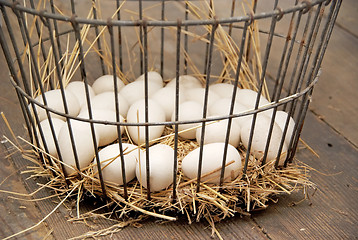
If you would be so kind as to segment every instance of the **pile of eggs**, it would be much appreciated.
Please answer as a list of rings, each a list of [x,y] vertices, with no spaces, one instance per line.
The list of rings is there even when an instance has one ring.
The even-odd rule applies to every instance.
[[[148,154],[138,146],[145,144],[145,126],[127,126],[126,131],[122,125],[119,132],[116,125],[94,123],[95,141],[92,136],[92,130],[89,121],[79,121],[90,117],[86,100],[89,96],[91,107],[92,119],[111,122],[115,122],[119,118],[121,122],[134,123],[145,123],[145,87],[144,74],[130,84],[125,84],[117,76],[117,100],[114,91],[114,80],[112,75],[105,75],[94,81],[93,85],[86,88],[84,82],[76,81],[70,82],[63,91],[66,101],[68,114],[79,119],[72,119],[67,122],[65,118],[50,112],[53,129],[51,129],[46,111],[36,105],[35,110],[38,117],[49,154],[58,158],[55,142],[57,140],[66,173],[71,174],[76,173],[75,154],[77,156],[81,170],[88,168],[92,161],[97,162],[94,157],[96,148],[100,149],[98,155],[102,170],[103,181],[117,185],[123,185],[120,147],[117,141],[121,134],[128,134],[133,143],[122,143],[126,182],[137,178],[143,187],[147,187],[146,179],[146,158]],[[159,123],[169,121],[175,121],[175,102],[178,96],[179,103],[178,121],[190,121],[202,119],[205,92],[205,88],[197,78],[187,75],[179,76],[179,96],[176,95],[176,78],[165,84],[161,76],[156,72],[148,72],[148,122]],[[152,141],[161,137],[164,131],[164,125],[148,126],[149,135],[150,191],[159,191],[167,188],[173,183],[174,151],[170,146]],[[202,181],[213,183],[220,183],[220,171],[216,171],[222,166],[228,120],[206,122],[202,157]],[[243,160],[238,150],[240,143],[247,149],[248,145],[252,121],[252,114],[232,119],[226,158],[227,165],[225,170],[224,181],[229,181],[238,176],[240,172]],[[207,109],[207,117],[225,116],[229,113],[234,85],[227,83],[217,83],[209,86]],[[295,123],[284,111],[277,111],[267,154],[267,160],[276,159],[287,118],[289,123],[282,150],[285,154],[293,131]],[[273,109],[258,112],[251,147],[251,154],[258,159],[262,158],[266,145]],[[257,93],[252,90],[238,88],[233,113],[237,114],[254,109]],[[183,158],[180,166],[185,176],[193,180],[197,176],[200,148],[196,148]],[[201,142],[202,123],[178,124],[178,133],[181,138]],[[46,104],[49,108],[61,113],[65,112],[61,89],[45,91]],[[270,103],[262,95],[259,102],[259,107]],[[43,104],[43,96],[39,95],[35,100]],[[43,143],[40,139],[40,145],[44,147]],[[94,166],[95,174],[98,168]],[[115,114],[118,109],[119,115]]]

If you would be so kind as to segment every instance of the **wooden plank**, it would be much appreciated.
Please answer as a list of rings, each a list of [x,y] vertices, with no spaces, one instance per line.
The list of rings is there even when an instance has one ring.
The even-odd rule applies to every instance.
[[[211,238],[211,232],[208,224],[204,221],[198,223],[196,222],[189,225],[185,219],[182,218],[175,222],[160,223],[155,219],[151,219],[144,222],[140,228],[132,227],[128,227],[119,232],[115,236],[121,237],[136,236],[136,238],[155,239],[168,239],[169,236],[174,239],[186,238],[189,239],[196,239]],[[52,235],[57,239],[66,239],[82,235],[89,231],[96,231],[110,227],[114,223],[101,219],[97,219],[93,222],[89,221],[87,226],[83,223],[74,224],[66,220],[75,214],[73,208],[71,211],[62,206],[46,220],[49,228],[53,230]],[[242,238],[265,239],[267,238],[249,217],[241,218],[239,216],[225,220],[217,224],[216,226],[221,235],[226,238],[233,238],[238,239]],[[31,210],[43,217],[56,207],[60,199],[54,198],[36,202],[40,210]],[[30,179],[24,182],[29,192],[37,190],[37,182],[46,183],[40,179]],[[20,166],[25,169],[26,161],[16,154],[14,160],[18,169]],[[43,190],[34,196],[37,198],[42,198],[54,194],[48,190]],[[82,212],[91,210],[95,207],[88,203],[81,202]],[[90,225],[94,227],[93,229],[89,228]],[[22,176],[26,178],[28,176]]]
[[[337,19],[337,25],[339,25],[339,27],[343,28],[357,37],[358,37],[357,12],[358,14],[358,2],[355,0],[344,0],[341,7],[340,12]]]
[[[164,239],[173,238],[178,239],[182,238],[195,239],[209,238],[211,236],[211,232],[208,228],[208,224],[204,222],[200,223],[194,223],[190,225],[184,220],[181,220],[177,222],[160,224],[152,220],[144,223],[141,228],[128,227],[119,232],[116,236],[121,237],[137,238],[156,239]],[[54,237],[60,239],[65,239],[78,236],[83,234],[90,230],[97,230],[111,226],[112,223],[104,220],[97,220],[96,223],[89,223],[95,226],[95,229],[91,229],[82,224],[72,224],[66,221],[68,219],[70,212],[63,207],[60,207],[56,213],[50,216],[47,221],[49,226],[54,229],[53,234]],[[265,236],[261,232],[261,230],[255,227],[255,223],[250,220],[250,218],[241,219],[238,217],[218,224],[221,233],[224,237],[231,238],[246,238],[265,239]],[[52,200],[45,200],[38,203],[40,207],[43,217],[57,205]],[[88,72],[88,78],[93,80],[92,76],[98,76],[98,71],[94,68],[87,68]],[[31,192],[36,188],[36,182],[30,180],[26,182]],[[93,206],[89,206],[89,204],[83,203],[83,211],[89,210],[93,208]],[[19,166],[23,165],[24,163],[20,156],[15,156]],[[38,197],[52,194],[48,190],[42,192]],[[14,128],[21,128],[19,123]],[[10,115],[15,118],[15,112]],[[86,10],[79,8],[83,13]],[[59,202],[57,198],[55,202]],[[172,61],[173,66],[174,61]],[[16,105],[16,100],[14,102]]]
[[[16,200],[8,197],[15,195],[0,192],[0,220],[2,224],[0,228],[0,238],[4,238],[11,235],[19,232],[36,224],[42,219],[42,215],[40,214],[36,204],[33,202]],[[23,135],[26,133],[24,128],[22,126],[22,117],[15,93],[8,79],[8,71],[2,51],[0,52],[0,64],[1,68],[0,75],[0,112],[6,112],[6,116],[9,122],[17,122],[18,125],[14,131],[16,135]],[[20,173],[25,168],[18,168],[14,166],[10,160],[6,157],[8,153],[3,145],[6,141],[3,136],[5,132],[6,127],[2,119],[0,119],[0,139],[2,144],[0,144],[0,160],[1,164],[0,171],[0,189],[7,191],[25,194],[28,194],[27,190],[24,186]],[[50,232],[50,228],[43,224],[37,228],[24,234],[20,235],[22,238],[31,239],[41,239]],[[10,137],[10,133],[6,131],[6,136]],[[7,146],[11,146],[8,142]],[[21,198],[30,199],[25,197]]]
[[[131,238],[140,239],[198,239],[207,239],[211,238],[211,231],[209,227],[209,224],[204,221],[200,222],[195,222],[189,225],[185,220],[181,220],[174,222],[161,223],[152,219],[144,222],[139,228],[131,227],[127,227],[112,236],[119,239]],[[222,238],[227,239],[268,239],[266,237],[250,218],[246,218],[234,217],[235,218],[228,219],[216,224],[216,227]]]
[[[121,237],[153,239],[167,239],[169,238],[178,239],[184,238],[191,239],[211,238],[211,232],[208,224],[204,221],[189,225],[185,219],[180,220],[176,222],[163,223],[159,223],[152,219],[143,223],[141,228],[127,227],[114,236]],[[0,209],[9,213],[0,217],[5,222],[11,222],[11,227],[0,226],[0,237],[5,237],[9,235],[25,229],[35,224],[55,208],[60,200],[56,198],[43,200],[38,202],[7,201],[7,195],[2,194],[0,198]],[[113,223],[109,221],[98,219],[94,222],[88,224],[95,227],[92,229],[82,223],[75,224],[67,221],[73,213],[62,206],[45,221],[47,227],[44,225],[29,234],[20,236],[24,239],[38,239],[43,237],[51,230],[50,238],[61,239],[66,239],[82,235],[89,231],[104,229],[110,227]],[[3,56],[0,56],[1,65],[3,70],[0,71],[3,81],[1,81],[0,94],[1,98],[0,105],[0,111],[4,112],[6,117],[11,124],[16,136],[20,135],[27,138],[22,115],[15,92],[8,80],[8,72],[5,65]],[[249,217],[244,218],[236,217],[221,222],[216,225],[221,235],[226,238],[237,239],[243,238],[262,239],[267,239],[261,231]],[[38,179],[31,179],[25,180],[29,175],[24,175],[20,176],[18,173],[13,176],[19,181],[15,184],[14,180],[8,182],[11,186],[8,190],[25,193],[35,191],[38,187],[37,182],[46,183]],[[15,166],[10,171],[7,167],[0,170],[0,181],[10,174],[18,169],[24,170],[29,164],[28,160],[23,159],[19,153],[13,155],[12,160]],[[46,189],[33,196],[36,198],[41,198],[49,196],[54,193]],[[1,135],[11,136],[2,120],[1,119]],[[87,211],[94,208],[86,203],[81,203],[82,211]],[[5,163],[7,160],[2,158],[0,161]],[[26,209],[18,208],[25,205]],[[9,161],[5,165],[10,165]]]
[[[340,238],[354,238],[357,234],[356,228],[357,216],[357,204],[353,201],[356,196],[357,182],[354,174],[357,169],[354,161],[357,157],[356,150],[327,126],[315,118],[310,114],[307,122],[315,121],[306,125],[304,139],[321,154],[321,159],[309,159],[313,156],[306,151],[302,151],[296,156],[302,159],[308,159],[312,166],[329,173],[344,171],[341,175],[327,177],[314,173],[312,179],[321,187],[312,199],[313,206],[304,203],[294,207],[287,207],[291,202],[299,200],[302,195],[296,194],[286,197],[280,197],[278,205],[273,204],[264,212],[255,214],[254,219],[258,225],[249,218],[240,219],[239,217],[223,221],[216,226],[224,238],[234,239],[241,238],[251,238],[262,239],[266,238],[261,229],[271,238],[329,238],[333,237]],[[352,79],[353,74],[345,73],[347,69],[354,73],[355,60],[352,53],[342,46],[350,46],[354,47],[352,38],[347,35],[343,35],[338,42],[343,41],[348,45],[342,44],[331,56],[327,53],[324,65],[330,68],[332,75],[327,76],[333,83],[337,83],[333,77],[344,72],[343,79],[349,78],[350,80],[343,83],[345,90],[335,96],[331,100],[336,102],[327,109],[339,106],[347,117],[345,121],[348,125],[353,124],[351,129],[356,129],[353,121],[357,112],[351,100],[355,95],[350,97],[344,96],[349,90],[353,90],[356,83]],[[179,238],[199,239],[210,237],[211,233],[206,223],[194,223],[190,225],[183,221],[161,224],[153,220],[145,222],[141,228],[129,227],[124,229],[114,236],[117,237],[158,239]],[[73,224],[67,221],[70,212],[62,207],[46,221],[50,229],[54,229],[53,236],[59,239],[68,238],[80,235],[91,229],[81,224]],[[15,129],[18,135],[26,134],[22,124],[22,118],[14,92],[11,87],[1,88],[1,96],[4,103],[11,102],[7,105],[0,104],[0,111],[6,111],[11,122],[15,122]],[[337,111],[332,111],[322,114],[321,109],[315,109],[313,104],[313,109],[318,114],[323,115],[332,126],[353,142],[352,138],[357,137],[356,133],[350,129],[341,121],[343,130],[336,125],[340,122],[328,120],[337,115]],[[331,88],[325,89],[328,80],[323,75],[319,86],[315,89],[314,100],[326,99],[318,95],[321,89],[323,96],[327,96],[327,92],[332,89],[336,90],[338,85],[330,84]],[[51,199],[38,203],[40,210],[39,214],[42,218],[57,205]],[[96,230],[110,226],[110,222],[98,220],[96,226]],[[351,66],[339,71],[333,67],[338,61]],[[27,180],[26,187],[31,191],[37,188],[35,180]],[[22,167],[27,164],[20,156],[16,156],[17,167]],[[342,103],[338,104],[339,99],[347,97],[350,105],[346,106]],[[328,62],[337,56],[347,56],[350,60],[345,61],[343,57],[337,58],[335,62]],[[44,191],[36,197],[49,196],[50,191]],[[318,107],[324,107],[329,100],[323,100]],[[337,159],[341,161],[343,165],[334,164]],[[20,223],[15,223],[16,227],[21,228]],[[336,27],[333,37],[337,35]],[[15,217],[12,212],[9,218]],[[332,48],[332,40],[328,49]],[[91,206],[84,206],[85,210]],[[14,208],[18,206],[16,202]]]
[[[30,199],[22,196],[18,196],[1,192],[0,195],[0,220],[3,224],[0,228],[0,238],[4,238],[12,235],[31,227],[39,222],[42,217],[39,213],[36,204],[32,202],[14,199],[9,197],[20,197],[26,199]],[[19,175],[20,169],[16,169],[10,161],[5,156],[5,150],[3,146],[0,146],[1,152],[0,159],[2,167],[0,169],[0,189],[7,191],[25,194],[27,194],[27,191],[24,186],[20,174]],[[43,224],[35,229],[20,235],[18,237],[29,239],[41,239],[49,233],[51,233],[51,229],[44,224]],[[52,239],[51,236],[47,239]]]
[[[356,146],[358,146],[358,133],[354,130],[358,129],[358,105],[356,105],[358,84],[357,78],[358,54],[358,38],[336,26],[333,32],[322,66],[323,72],[313,94],[313,101],[310,107],[314,112],[320,116],[329,124],[348,139]],[[358,25],[358,19],[356,19],[356,25]]]
[[[310,108],[313,111],[336,130],[342,134],[351,142],[358,147],[358,135],[351,129],[358,129],[358,123],[356,120],[358,116],[358,106],[356,103],[356,92],[358,88],[358,81],[356,81],[358,60],[357,56],[358,52],[358,37],[341,26],[358,26],[358,20],[356,17],[352,19],[351,17],[354,11],[356,12],[358,1],[343,1],[340,11],[338,20],[339,24],[335,26],[322,63],[322,74],[314,89],[313,98]],[[268,67],[268,72],[272,77],[276,77],[277,73],[278,65],[280,61],[284,43],[283,39],[275,38],[272,44]],[[285,35],[287,34],[290,18],[286,16],[278,22],[276,27],[275,32]],[[296,56],[294,49],[286,77],[284,87],[289,81],[291,76],[293,64]],[[267,38],[262,38],[262,48],[266,44]],[[260,23],[260,30],[269,28]],[[301,35],[299,34],[296,40],[301,40]],[[346,14],[350,19],[343,18]],[[326,14],[330,10],[326,8]],[[288,7],[280,4],[281,7]],[[304,19],[308,15],[303,15]]]
[[[210,238],[212,234],[209,227],[209,224],[204,221],[188,224],[185,218],[181,218],[175,222],[160,223],[155,219],[150,219],[141,224],[141,228],[131,227],[127,227],[115,234],[117,238],[135,236],[135,238],[156,239],[166,239],[170,238],[177,239],[183,238],[190,239],[202,239]],[[53,230],[52,235],[57,239],[66,239],[80,236],[90,231],[96,231],[110,227],[114,223],[101,219],[97,219],[93,222],[89,221],[87,226],[83,223],[74,224],[66,220],[74,213],[62,206],[46,220],[48,227]],[[245,239],[249,238],[256,239],[267,239],[266,237],[256,225],[249,217],[242,218],[238,216],[233,218],[228,219],[216,224],[216,227],[223,238]],[[57,198],[43,200],[40,202],[36,202],[40,210],[38,213],[43,217],[54,208],[59,201]],[[39,179],[30,179],[25,182],[30,192],[36,190],[37,182],[45,183]],[[37,198],[42,198],[54,194],[47,190],[43,190],[39,194],[35,194]],[[81,203],[82,211],[87,211],[94,208],[89,203]],[[20,157],[16,157],[15,161],[21,162],[25,161]],[[94,227],[93,229],[89,228],[90,225]],[[37,213],[37,209],[33,212]],[[15,225],[20,228],[22,226]],[[20,165],[21,163],[16,164]]]
[[[4,236],[26,229],[26,228],[36,224],[51,211],[56,205],[51,198],[45,201],[32,202],[16,201],[5,201],[9,195],[1,195],[0,209],[8,209],[8,215],[1,216],[13,223],[13,227],[6,230],[5,226],[0,227],[1,231],[5,231]],[[8,70],[2,50],[0,58],[1,69],[0,74],[0,95],[1,99],[0,104],[0,112],[3,112],[16,136],[26,137],[27,132],[24,125],[24,120],[21,111],[13,86],[10,84]],[[39,235],[28,235],[29,239],[36,236],[44,236],[50,229],[54,231],[55,238],[60,234],[63,238],[67,238],[72,235],[64,233],[76,233],[76,229],[82,230],[78,235],[89,230],[86,228],[78,227],[73,230],[63,224],[68,224],[65,218],[67,212],[63,207],[59,209],[61,216],[56,218],[59,214],[50,216],[48,220],[54,223],[44,230],[39,229]],[[34,179],[24,180],[29,176],[28,174],[20,175],[18,171],[14,176],[18,181],[6,190],[17,192],[28,193],[35,191],[39,187]],[[19,153],[12,154],[12,161],[15,166],[11,169],[4,168],[0,173],[0,181],[15,171],[19,170],[23,171],[30,165],[29,161],[23,159]],[[0,129],[1,137],[4,135],[14,141],[2,118],[0,121],[1,128]],[[47,190],[38,192],[33,198],[40,198],[50,196],[51,192]],[[2,146],[1,161],[5,166],[10,164],[5,157],[6,152],[4,146]],[[20,208],[23,213],[19,214],[18,206],[26,206],[26,209]],[[10,148],[12,153],[14,150],[8,142],[5,147]]]
[[[356,24],[350,23],[342,16],[338,21],[329,44],[323,65],[323,73],[315,89],[313,96],[313,102],[310,107],[326,124],[310,114],[306,120],[303,139],[320,154],[321,158],[317,159],[306,150],[298,153],[297,157],[323,173],[334,175],[328,176],[313,172],[311,180],[318,184],[318,190],[311,199],[312,206],[309,205],[310,201],[306,201],[294,207],[289,206],[294,202],[302,200],[302,194],[296,194],[279,198],[279,203],[270,207],[265,211],[255,214],[254,219],[263,230],[270,238],[299,239],[355,239],[358,233],[357,226],[357,205],[356,201],[358,181],[356,177],[358,171],[357,160],[358,156],[357,147],[357,132],[352,129],[358,129],[357,120],[356,91],[358,87],[356,79],[357,53],[357,37],[346,29],[342,28],[341,24],[354,28]],[[355,11],[356,1],[344,1],[339,17],[348,12]],[[348,20],[357,23],[357,19],[353,17]],[[348,17],[355,16],[348,13]],[[354,143],[354,147],[348,142]]]
[[[36,193],[32,198],[37,199],[47,198],[43,200],[32,202],[37,205],[37,209],[32,209],[31,212],[33,214],[37,214],[39,217],[38,221],[33,224],[35,224],[43,218],[45,217],[56,208],[57,208],[53,214],[49,215],[45,222],[48,227],[52,232],[52,236],[56,239],[69,239],[69,238],[81,235],[92,229],[88,226],[84,224],[76,224],[68,221],[68,219],[74,216],[72,210],[63,205],[58,207],[59,202],[61,201],[63,197],[60,199],[57,197],[49,198],[48,197],[56,193],[48,189],[44,189]],[[45,184],[47,180],[39,178],[33,178],[29,179],[30,174],[24,174],[20,176],[23,180],[19,185],[26,187],[28,193],[38,190],[39,186],[38,184]],[[12,158],[14,164],[16,169],[20,169],[25,170],[27,166],[31,165],[28,161],[22,158],[20,154],[14,154]],[[98,224],[106,227],[110,226],[108,221],[104,221],[98,218],[97,223]],[[67,206],[71,206],[70,202],[66,202]],[[17,192],[17,188],[12,190]],[[17,206],[16,202],[13,207]]]
[[[357,226],[358,220],[358,203],[356,200],[357,196],[358,182],[357,176],[358,168],[358,150],[323,122],[318,119],[311,113],[308,113],[303,133],[303,138],[320,156],[319,160],[315,157],[307,150],[303,150],[298,153],[296,157],[320,172],[312,171],[312,175],[311,180],[317,184],[318,189],[312,197],[313,191],[308,191],[311,196],[311,201],[305,201],[295,207],[291,207],[292,202],[299,202],[303,196],[302,194],[295,194],[291,196],[280,197],[278,203],[270,207],[265,211],[253,215],[254,220],[263,228],[270,238],[274,239],[278,238],[303,239],[354,239],[358,234],[358,230]]]

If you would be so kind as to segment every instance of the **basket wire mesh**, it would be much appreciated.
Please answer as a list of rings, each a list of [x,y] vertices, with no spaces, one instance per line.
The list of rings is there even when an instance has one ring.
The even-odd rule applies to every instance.
[[[40,4],[30,0],[24,4],[14,1],[0,0],[1,14],[0,41],[10,72],[10,80],[16,90],[30,139],[38,153],[44,167],[52,168],[55,163],[49,156],[49,151],[38,115],[38,109],[45,109],[59,160],[63,161],[52,120],[54,114],[64,117],[68,128],[77,170],[81,170],[71,122],[75,120],[89,123],[102,193],[106,196],[106,185],[103,179],[95,127],[96,123],[116,126],[118,136],[124,135],[121,127],[136,126],[144,126],[145,132],[147,199],[151,200],[149,155],[150,149],[149,131],[151,126],[173,126],[174,134],[174,150],[172,198],[175,202],[179,167],[177,154],[179,137],[178,126],[198,122],[201,128],[200,151],[196,187],[196,192],[200,192],[203,151],[206,123],[221,120],[227,120],[227,124],[224,153],[222,159],[219,185],[223,186],[231,125],[234,119],[246,116],[252,116],[250,136],[244,160],[243,177],[248,168],[252,143],[257,116],[262,112],[273,110],[265,148],[261,162],[262,166],[266,164],[276,114],[279,108],[288,113],[274,167],[278,167],[289,125],[290,116],[294,117],[295,123],[293,133],[288,145],[284,166],[291,162],[297,149],[303,124],[314,86],[320,74],[320,67],[331,35],[341,2],[337,0],[290,1],[291,6],[283,8],[279,4],[288,5],[277,0],[270,3],[271,10],[266,12],[256,11],[261,2],[253,1],[251,13],[238,15],[238,1],[230,1],[231,8],[222,17],[214,15],[215,11],[208,11],[208,19],[193,19],[191,1],[125,1],[101,2],[110,5],[110,9],[115,9],[113,15],[107,19],[101,15],[99,1],[93,1],[89,5],[93,17],[76,16],[79,12],[75,2],[71,0],[68,8],[62,1],[56,3],[67,9],[61,12],[53,0]],[[208,115],[209,87],[214,80],[214,71],[217,66],[218,50],[216,37],[219,26],[239,45],[237,62],[231,73],[233,88],[229,113],[223,116],[212,116]],[[202,39],[200,47],[205,48],[200,63],[205,92],[201,119],[180,122],[179,114],[180,75],[194,74],[190,67],[192,59],[188,57],[196,46],[190,32],[197,28]],[[236,94],[239,89],[244,58],[248,59],[252,55],[253,33],[251,27],[255,22],[267,22],[267,28],[260,29],[261,42],[265,47],[262,57],[262,68],[257,77],[257,95],[254,109],[243,113],[234,113]],[[149,86],[148,73],[154,65],[163,78],[175,77],[175,116],[173,121],[161,122],[149,122]],[[118,91],[116,76],[130,78],[125,71],[133,71],[132,75],[144,74],[145,121],[141,123],[120,122]],[[67,84],[65,62],[67,47],[63,42],[68,37],[78,48],[76,77],[85,83],[86,102],[88,107],[88,119],[70,115],[65,89]],[[94,78],[89,76],[95,70],[98,75],[113,74],[116,112],[116,121],[94,120],[89,87]],[[60,89],[64,113],[48,107],[45,91],[53,89]],[[123,181],[123,199],[128,199],[123,142],[120,136],[118,140],[122,169],[121,173]],[[85,49],[88,44],[84,31],[94,31],[91,47],[95,46],[96,64],[92,68],[89,59],[91,54]],[[272,78],[271,103],[265,106],[259,106],[260,96],[265,93],[266,78]],[[276,74],[268,76],[273,45],[281,47],[274,67]],[[134,39],[131,51],[125,52],[128,47],[126,36],[128,29],[135,30],[139,40]],[[135,5],[137,19],[124,19],[126,4]],[[154,6],[158,9],[156,13],[159,19],[148,17],[144,7],[149,8]],[[181,5],[180,19],[175,13],[172,20],[170,13],[173,4]],[[283,19],[289,26],[285,32],[276,32],[277,26]],[[60,163],[62,173],[54,172],[69,180],[64,164]],[[131,56],[137,57],[135,70],[129,68],[127,63],[132,61]],[[218,1],[207,1],[211,9],[217,8]],[[54,68],[46,67],[50,60]],[[108,45],[105,38],[101,38],[105,33],[109,41]],[[34,98],[41,95],[42,103]],[[48,77],[45,83],[42,81],[44,74]],[[230,61],[224,56],[224,64]],[[170,56],[166,51],[169,47],[171,51]],[[157,46],[154,51],[153,44]]]

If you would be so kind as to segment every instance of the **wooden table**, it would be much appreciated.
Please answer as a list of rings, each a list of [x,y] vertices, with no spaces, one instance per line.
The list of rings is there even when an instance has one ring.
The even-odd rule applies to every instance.
[[[357,94],[358,86],[357,78],[358,74],[358,2],[354,0],[344,0],[323,64],[323,73],[317,86],[314,91],[313,100],[305,122],[302,138],[321,158],[314,157],[307,149],[300,150],[296,157],[319,171],[312,171],[311,180],[319,186],[317,192],[309,191],[310,200],[300,201],[303,197],[302,192],[286,196],[279,196],[277,204],[271,203],[266,210],[254,212],[248,217],[236,217],[219,222],[215,226],[224,239],[354,239],[358,238],[358,116]],[[38,187],[38,179],[27,179],[27,174],[20,174],[28,164],[18,153],[6,158],[9,151],[13,153],[13,148],[2,135],[12,138],[3,121],[0,120],[1,145],[0,190],[0,238],[4,238],[39,223],[55,207],[59,200],[55,198],[38,201],[25,201],[12,198],[17,197],[32,200],[25,196],[9,194],[4,191],[28,194]],[[149,239],[210,239],[211,233],[206,222],[188,224],[184,221],[158,223],[153,220],[142,223],[141,227],[130,226],[104,238]],[[110,227],[114,223],[98,218],[91,224],[93,228],[82,223],[77,223],[66,221],[70,217],[65,207],[61,206],[41,224],[32,230],[18,236],[17,239],[66,239],[78,236],[92,230]],[[5,113],[16,135],[25,136],[26,132],[20,108],[14,91],[8,80],[8,72],[2,51],[0,52],[0,111]],[[49,191],[43,190],[36,194],[35,199],[49,196]]]

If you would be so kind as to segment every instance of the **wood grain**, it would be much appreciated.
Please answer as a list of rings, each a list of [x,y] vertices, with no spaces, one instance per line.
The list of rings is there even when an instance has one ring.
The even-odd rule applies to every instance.
[[[277,204],[272,203],[267,210],[254,213],[252,218],[246,217],[242,218],[237,217],[217,223],[216,227],[224,239],[355,239],[358,235],[358,204],[356,200],[358,188],[357,165],[358,153],[357,116],[358,110],[355,104],[357,85],[356,77],[357,73],[357,20],[356,16],[357,1],[351,0],[344,0],[338,20],[338,24],[335,28],[323,64],[323,73],[320,81],[315,89],[311,109],[315,114],[308,113],[303,133],[303,139],[320,155],[320,159],[315,158],[307,149],[301,149],[296,157],[323,173],[312,172],[312,181],[317,184],[318,189],[312,197],[313,191],[310,191],[310,201],[305,201],[292,207],[292,202],[299,202],[304,195],[298,193],[287,196],[279,196]],[[3,223],[0,227],[0,238],[5,237],[22,230],[35,224],[50,212],[60,200],[56,199],[50,199],[39,202],[27,202],[9,199],[7,194],[0,193],[0,219]],[[137,228],[133,226],[127,227],[112,236],[103,237],[105,239],[120,238],[135,239],[210,239],[211,233],[206,222],[194,223],[190,225],[184,220],[173,222],[161,223],[152,219],[143,223],[141,227]],[[67,221],[73,212],[62,206],[37,229],[21,236],[21,239],[41,239],[51,232],[47,239],[66,239],[84,234],[88,231],[107,228],[114,223],[100,219],[90,222],[91,228],[82,223],[72,223]],[[26,136],[26,132],[15,92],[7,79],[8,75],[2,51],[0,51],[0,111],[4,112],[11,123],[16,135]],[[14,155],[10,162],[4,158],[3,145],[1,155],[0,182],[11,175],[5,182],[0,185],[1,189],[26,193],[34,191],[37,187],[38,179],[32,179],[26,180],[27,175],[19,175],[18,170],[25,168],[29,163],[19,155]],[[34,196],[38,198],[48,196],[52,193],[46,189]],[[81,203],[82,211],[86,211],[95,207],[90,203]],[[1,125],[1,137],[5,132],[4,125]]]
[[[358,121],[356,121],[358,115],[357,94],[358,84],[356,70],[358,63],[358,38],[352,35],[338,26],[335,26],[322,66],[323,72],[313,94],[313,101],[310,106],[311,110],[321,117],[335,129],[348,139],[356,146],[358,146],[358,136],[354,130],[358,128]],[[358,22],[356,19],[356,25]]]
[[[312,147],[321,157],[318,159],[306,149],[299,151],[296,157],[321,173],[312,171],[312,175],[311,180],[317,184],[318,189],[312,197],[313,191],[310,191],[311,201],[305,201],[293,207],[289,206],[294,202],[298,202],[303,198],[302,194],[295,194],[291,196],[280,197],[278,204],[273,205],[263,212],[254,214],[254,220],[267,232],[269,237],[273,239],[289,238],[296,239],[351,239],[356,237],[358,233],[357,222],[358,224],[358,204],[356,200],[358,187],[357,175],[358,169],[358,164],[357,160],[358,154],[358,150],[323,122],[316,118],[313,114],[308,113],[303,133],[303,138],[311,148]]]
[[[13,199],[9,197],[17,195],[0,192],[0,220],[2,224],[0,231],[0,238],[4,238],[24,230],[38,223],[42,217],[35,203],[31,202]],[[0,189],[12,192],[27,194],[28,193],[19,174],[20,170],[15,168],[9,159],[4,158],[5,150],[3,146],[0,146],[1,152],[0,159],[1,163],[0,174]],[[51,232],[51,228],[47,227],[45,223],[35,229],[18,236],[27,239],[42,239],[47,233]],[[30,198],[22,197],[21,198],[29,199]]]
[[[42,215],[34,202],[16,200],[9,197],[15,195],[0,192],[0,219],[1,223],[0,232],[0,239],[4,238],[19,232],[36,224],[42,219]],[[30,192],[25,188],[22,177],[20,174],[24,167],[13,166],[12,158],[6,158],[8,152],[4,144],[6,144],[12,153],[15,149],[4,139],[4,135],[11,137],[2,119],[0,119],[0,161],[1,165],[0,170],[0,189],[3,190],[12,192],[26,194]],[[0,53],[0,66],[4,66],[0,72],[0,112],[4,112],[8,121],[15,124],[15,128],[13,129],[16,135],[22,135],[26,134],[22,125],[23,120],[20,108],[13,88],[8,80],[8,73],[2,50]],[[46,226],[44,223],[37,228],[24,234],[20,235],[22,238],[31,239],[43,239],[44,236],[51,231],[51,228]],[[25,197],[21,198],[30,199]]]
[[[211,237],[211,231],[208,224],[204,221],[199,223],[192,223],[190,226],[185,219],[175,222],[159,223],[153,218],[152,220],[144,222],[140,228],[130,227],[126,227],[115,235],[117,238],[140,239],[206,239]],[[35,224],[39,221],[55,208],[60,199],[56,198],[44,200],[39,202],[7,201],[7,195],[2,194],[0,200],[0,210],[8,211],[8,215],[1,215],[1,219],[7,222],[11,222],[11,225],[4,227],[0,227],[0,233],[3,238]],[[83,223],[74,223],[67,221],[70,217],[75,215],[74,209],[68,210],[66,207],[62,206],[45,221],[47,227],[40,228],[25,235],[21,235],[22,239],[41,239],[51,230],[49,238],[60,239],[68,239],[74,237],[80,236],[90,231],[105,229],[111,226],[113,222],[100,219],[90,222],[86,225]],[[15,92],[8,80],[8,72],[6,68],[2,68],[1,76],[5,81],[0,81],[1,86],[0,91],[2,100],[0,106],[0,110],[4,112],[14,131],[16,136],[21,136],[27,138],[22,115]],[[217,227],[221,235],[227,239],[267,239],[261,231],[249,217],[244,218],[236,217],[217,223]],[[29,175],[19,175],[18,173],[14,175],[18,181],[16,185],[11,181],[12,186],[8,189],[16,192],[21,188],[24,193],[35,191],[38,187],[38,183],[46,183],[40,179],[30,179],[26,180]],[[29,164],[28,160],[23,159],[19,153],[13,155],[12,159],[14,166],[11,170],[5,168],[1,169],[0,175],[3,179],[17,169],[25,169]],[[93,203],[85,203],[81,202],[81,212],[91,211],[94,208]],[[49,196],[54,193],[48,190],[43,190],[34,196],[36,198],[41,198]],[[1,135],[10,136],[11,135],[4,124],[1,119]],[[4,55],[0,56],[1,66],[5,66]],[[2,157],[1,162],[8,161]],[[7,148],[11,148],[10,144],[6,144]],[[25,205],[26,209],[18,208]],[[88,76],[91,78],[91,71]],[[104,238],[112,239],[109,236]]]
[[[357,20],[358,6],[358,2],[354,0],[344,0],[342,3],[342,8],[341,6],[340,12],[337,19],[337,25],[341,28],[345,29],[346,30],[357,37],[358,37],[358,29]]]

